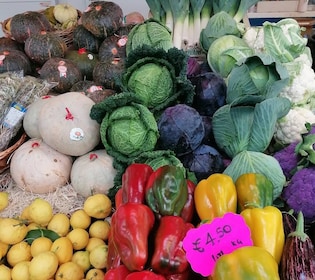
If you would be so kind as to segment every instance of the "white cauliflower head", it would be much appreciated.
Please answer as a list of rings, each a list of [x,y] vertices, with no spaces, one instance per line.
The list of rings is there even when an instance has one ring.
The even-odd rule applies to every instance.
[[[264,31],[262,26],[250,26],[252,27],[248,27],[242,37],[243,39],[248,45],[250,47],[257,53],[263,52],[264,50]]]
[[[289,74],[290,78],[288,85],[284,88],[282,90],[279,95],[287,98],[291,101],[294,106],[300,106],[312,109],[314,101],[315,91],[315,73],[312,68],[311,63],[306,63],[307,59],[299,58],[303,61],[294,60],[295,63],[290,63],[291,67],[287,67]]]
[[[315,123],[315,114],[310,110],[306,108],[300,107],[292,107],[286,116],[280,119],[276,124],[274,136],[275,140],[283,144],[288,144],[296,142],[302,140],[301,134],[308,132],[305,126],[306,123],[311,123],[311,124]]]

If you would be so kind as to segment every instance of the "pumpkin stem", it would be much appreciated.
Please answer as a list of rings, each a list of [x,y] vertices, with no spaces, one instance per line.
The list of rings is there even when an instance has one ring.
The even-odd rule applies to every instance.
[[[97,154],[93,153],[91,153],[89,157],[91,161],[93,161],[97,159],[98,158]]]
[[[39,147],[39,143],[37,142],[33,142],[35,143],[32,143],[31,147],[34,148],[35,148]]]
[[[68,120],[73,120],[74,118],[72,114],[68,108],[66,107],[65,109],[67,113],[65,119]]]

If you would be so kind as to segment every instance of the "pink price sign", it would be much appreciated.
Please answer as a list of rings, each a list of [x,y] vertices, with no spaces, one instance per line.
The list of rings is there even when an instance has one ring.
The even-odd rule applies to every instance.
[[[230,253],[236,249],[245,246],[252,246],[253,244],[249,227],[246,224],[242,216],[234,213],[227,213],[222,217],[216,218],[210,223],[206,223],[201,225],[197,228],[192,229],[188,231],[183,241],[183,247],[186,252],[186,256],[193,270],[205,277],[212,275],[213,270],[216,262],[220,256]]]

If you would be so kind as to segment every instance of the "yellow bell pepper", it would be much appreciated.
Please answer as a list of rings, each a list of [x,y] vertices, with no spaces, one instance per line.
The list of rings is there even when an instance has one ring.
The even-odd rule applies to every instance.
[[[230,279],[237,280],[279,280],[278,264],[269,252],[262,248],[255,246],[245,246],[247,247],[242,247],[235,250],[232,253],[221,256],[216,262],[212,276],[207,277],[210,280],[226,280]]]
[[[213,220],[214,218],[222,216],[228,212],[236,213],[237,205],[237,197],[236,188],[232,178],[227,175],[219,173],[212,174],[206,179],[201,180],[196,186],[194,193],[194,196],[196,211],[200,219],[203,221],[205,220],[209,222]]]
[[[277,207],[273,206],[267,206],[263,208],[257,208],[247,209],[243,210],[240,214],[244,219],[249,228],[250,228],[253,245],[266,249],[275,259],[279,265],[281,258],[283,250],[285,239],[284,229],[282,215],[281,211]]]

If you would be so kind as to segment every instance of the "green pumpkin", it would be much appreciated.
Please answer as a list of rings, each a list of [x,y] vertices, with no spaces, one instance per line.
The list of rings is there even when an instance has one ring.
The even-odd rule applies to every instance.
[[[98,55],[88,51],[84,48],[80,48],[79,50],[68,50],[65,55],[65,59],[66,58],[74,62],[80,69],[84,79],[91,80],[93,77],[93,71],[95,66],[98,61]]]

